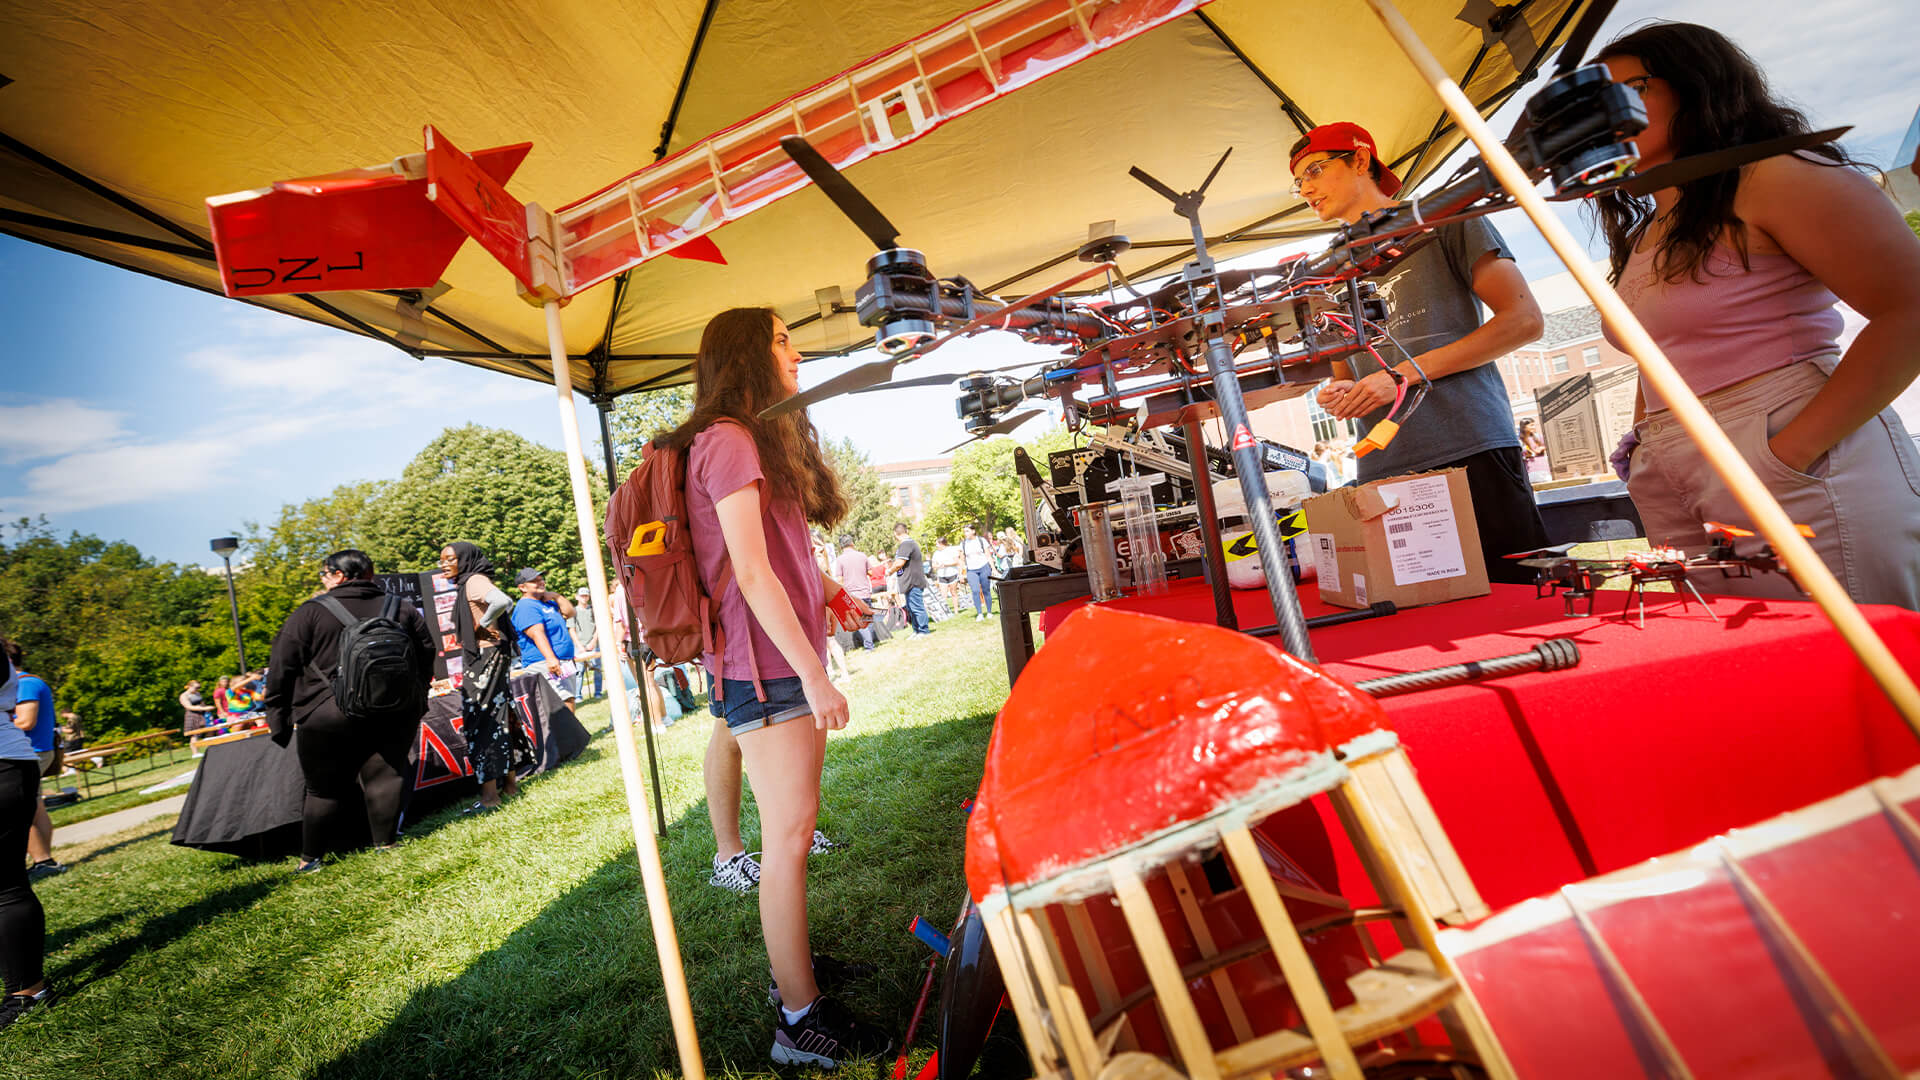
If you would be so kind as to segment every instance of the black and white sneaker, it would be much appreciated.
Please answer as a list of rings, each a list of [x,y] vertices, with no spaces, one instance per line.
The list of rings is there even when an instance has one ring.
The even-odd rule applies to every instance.
[[[709,881],[710,885],[741,894],[750,892],[757,887],[760,877],[760,867],[750,854],[743,851],[725,860],[721,860],[716,854],[713,864],[714,869]]]
[[[30,883],[67,872],[68,867],[50,858],[33,864],[28,868],[27,875]]]
[[[841,960],[828,954],[814,953],[811,958],[816,985],[822,994],[838,993],[854,982],[870,978],[877,973],[877,968],[871,964]],[[777,1008],[781,1006],[781,998],[777,983],[770,978],[768,997],[769,1003]]]
[[[825,854],[839,849],[844,846],[841,842],[830,839],[821,831],[817,829],[814,832],[809,852],[809,856]]]
[[[49,986],[36,994],[28,995],[7,995],[0,1002],[0,1030],[8,1027],[28,1012],[37,1008],[50,1007],[57,1002],[58,996]]]
[[[796,1024],[789,1025],[782,1014],[776,1014],[776,1029],[771,1055],[772,1061],[784,1065],[809,1065],[831,1069],[846,1061],[880,1057],[892,1048],[890,1036],[878,1027],[857,1019],[838,1000],[822,994]]]

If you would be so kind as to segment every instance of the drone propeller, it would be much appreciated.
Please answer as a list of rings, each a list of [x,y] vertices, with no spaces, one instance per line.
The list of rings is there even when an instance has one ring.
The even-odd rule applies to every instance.
[[[974,432],[966,439],[943,451],[950,454],[972,442],[1000,435],[1009,434],[1030,419],[1044,414],[1044,410],[1030,409],[1010,414],[991,425],[981,428]]]
[[[1714,521],[1706,521],[1703,525],[1709,534],[1723,534],[1731,538],[1750,538],[1758,535],[1753,531],[1745,528]],[[1809,539],[1814,538],[1816,534],[1810,526],[1794,522],[1794,528],[1799,535]]]
[[[829,398],[865,389],[878,389],[890,379],[899,360],[888,358],[856,366],[815,386],[797,393],[764,409],[758,414],[760,419],[769,420]]]
[[[964,378],[1002,373],[1054,362],[1051,357],[1018,363],[990,369],[931,375],[889,382],[882,385],[874,385],[846,391],[850,394],[867,393],[889,390],[950,385]]]
[[[1823,131],[1782,137],[1680,158],[1667,162],[1629,178],[1622,188],[1632,196],[1647,196],[1658,190],[1682,185],[1709,175],[1736,168],[1766,158],[1832,142],[1850,130],[1849,125]]]
[[[884,251],[898,247],[899,230],[856,188],[802,136],[790,135],[782,137],[780,144],[783,150],[830,200],[859,228],[878,249]]]
[[[1568,542],[1560,544],[1553,545],[1505,555],[1504,558],[1514,560],[1544,559],[1549,557],[1558,558],[1564,558],[1570,555],[1571,549],[1576,546],[1576,542]]]

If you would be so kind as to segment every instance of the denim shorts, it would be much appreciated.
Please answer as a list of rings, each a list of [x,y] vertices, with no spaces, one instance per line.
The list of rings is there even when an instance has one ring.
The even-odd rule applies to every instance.
[[[709,674],[710,712],[724,720],[730,732],[737,735],[793,719],[810,716],[812,712],[803,692],[801,680],[797,676],[762,679],[767,698],[764,702],[757,699],[754,683],[750,680],[724,679],[724,699],[712,692],[713,679]]]

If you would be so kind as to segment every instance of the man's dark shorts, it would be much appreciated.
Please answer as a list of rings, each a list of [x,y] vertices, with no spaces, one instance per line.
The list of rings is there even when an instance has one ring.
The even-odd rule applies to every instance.
[[[806,700],[800,679],[796,676],[761,680],[768,699],[763,702],[758,700],[753,682],[749,680],[724,679],[724,697],[712,693],[712,678],[709,674],[710,713],[724,720],[732,734],[738,735],[789,720],[812,715],[812,711]]]

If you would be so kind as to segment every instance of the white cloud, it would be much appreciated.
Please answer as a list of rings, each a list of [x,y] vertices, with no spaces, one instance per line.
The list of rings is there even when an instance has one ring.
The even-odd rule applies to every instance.
[[[0,499],[0,512],[8,516],[50,514],[179,498],[202,493],[220,483],[237,451],[233,438],[217,436],[208,438],[125,445],[78,451],[26,471],[21,478],[26,491]]]
[[[127,415],[63,398],[0,406],[0,464],[43,462],[14,477],[14,493],[0,496],[0,516],[52,514],[202,496],[241,477],[239,466],[286,460],[282,455],[308,453],[319,439],[352,438],[354,433],[395,427],[415,403],[453,401],[462,410],[526,402],[531,408],[551,400],[552,388],[439,360],[417,361],[385,345],[276,317],[225,319],[219,331],[233,342],[188,352],[176,365],[201,381],[203,393],[194,426],[219,435],[165,440],[125,427]]]
[[[55,457],[116,442],[127,434],[122,424],[124,414],[90,406],[76,399],[62,398],[29,404],[0,406],[0,464],[10,465]]]
[[[318,329],[307,334],[246,341],[194,350],[184,358],[184,367],[210,380],[221,393],[275,411],[331,401],[364,405],[366,393],[375,392],[385,400],[402,401],[415,394],[445,394],[451,381],[459,381],[463,398],[476,405],[538,399],[552,392],[539,384],[495,374],[478,379],[460,377],[478,372],[457,372],[441,360],[417,361],[385,345]]]

